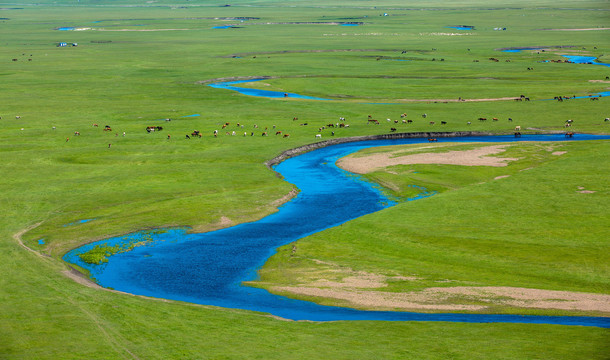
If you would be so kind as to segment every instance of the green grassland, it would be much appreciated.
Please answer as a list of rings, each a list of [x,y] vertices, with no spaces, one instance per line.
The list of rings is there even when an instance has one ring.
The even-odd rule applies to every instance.
[[[191,358],[195,359],[274,358],[412,358],[425,359],[606,358],[609,351],[607,329],[544,325],[372,322],[290,322],[255,313],[137,297],[83,286],[62,274],[69,269],[60,256],[82,244],[143,229],[185,225],[202,232],[232,224],[255,220],[277,210],[273,203],[294,189],[263,164],[285,150],[313,142],[320,127],[346,116],[349,128],[335,129],[335,137],[387,134],[393,126],[400,131],[479,131],[511,134],[517,125],[527,132],[565,131],[565,120],[574,119],[571,131],[609,134],[608,99],[552,101],[553,96],[584,96],[608,90],[608,66],[542,62],[562,59],[561,54],[596,56],[600,62],[610,62],[608,30],[572,31],[541,30],[608,27],[608,1],[524,1],[496,2],[458,1],[245,1],[177,1],[43,0],[35,2],[0,2],[0,320],[0,359],[52,359]],[[439,192],[426,200],[407,202],[298,241],[296,256],[291,256],[292,244],[284,247],[261,269],[259,286],[296,285],[313,267],[318,278],[333,276],[313,259],[382,275],[417,275],[418,281],[392,282],[387,291],[400,292],[441,285],[510,286],[609,294],[608,174],[610,169],[608,141],[553,145],[565,154],[557,157],[541,144],[512,145],[503,156],[520,158],[503,168],[421,165],[398,166],[366,175],[396,197],[412,197],[411,184]],[[236,79],[242,77],[269,77],[243,86],[321,97],[328,101],[256,98],[206,86],[215,79]],[[498,306],[488,311],[508,313],[583,314],[578,312],[515,309]],[[517,97],[524,93],[531,101],[452,102],[447,100]],[[498,48],[546,46],[547,51],[501,52]],[[263,129],[275,127],[291,137],[261,136]],[[399,120],[404,112],[413,124],[389,123],[384,119]],[[473,32],[450,29],[454,25],[475,25]],[[30,227],[20,238],[33,253],[20,246],[14,235]],[[255,136],[225,136],[225,130],[251,133]],[[202,131],[203,138],[184,139],[194,130]],[[146,133],[146,126],[163,126],[163,131]],[[381,121],[380,125],[367,125],[368,114]],[[88,29],[78,31],[57,31],[64,26]],[[360,26],[339,26],[339,22],[361,22]],[[330,130],[321,130],[323,139],[331,138]],[[79,46],[56,47],[60,41]],[[334,300],[314,299],[321,303],[337,304]],[[582,194],[579,187],[596,192]],[[226,24],[236,28],[213,29]]]

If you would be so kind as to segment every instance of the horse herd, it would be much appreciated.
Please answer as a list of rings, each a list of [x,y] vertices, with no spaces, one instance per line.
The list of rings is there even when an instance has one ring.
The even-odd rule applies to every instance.
[[[349,128],[349,124],[345,123],[346,117],[339,117],[339,122],[335,123],[329,123],[318,128],[318,133],[314,135],[316,139],[322,138],[322,133],[327,129],[333,129],[329,135],[335,136],[334,128]],[[277,136],[288,139],[291,135],[281,130],[276,129],[276,124],[270,129],[266,127],[258,133],[264,137],[269,135],[271,130]],[[233,130],[227,129],[231,124],[227,122],[222,125],[222,130],[226,129],[225,136],[237,136],[241,129],[244,129],[244,124],[236,123],[237,130]],[[387,122],[397,124],[411,124],[415,121],[410,119],[405,119],[407,115],[404,113],[400,114],[401,120],[396,120],[386,119]],[[194,130],[189,134],[184,135],[186,139],[197,138],[203,138],[203,133],[198,130]],[[147,133],[159,132],[165,129],[161,126],[146,126]],[[368,115],[366,124],[380,124],[380,120],[374,119],[372,115]],[[518,125],[514,127],[514,137],[521,137],[521,126]],[[564,122],[564,128],[571,128],[574,121],[571,118]],[[104,132],[113,132],[111,125],[106,125],[102,128]],[[242,136],[255,136],[255,131],[244,131]],[[567,131],[564,136],[572,138],[574,135],[574,131]],[[391,127],[389,132],[394,133],[398,131],[398,127]],[[480,117],[477,119],[481,122],[488,121],[487,117]],[[213,136],[218,138],[219,130],[213,130]],[[440,125],[447,125],[448,121],[440,121]],[[434,142],[438,140],[434,138],[429,138],[427,141]],[[428,121],[429,125],[435,125],[436,121]],[[610,123],[610,118],[605,118],[603,122]],[[429,116],[425,113],[420,116],[425,119]],[[494,116],[491,120],[495,122],[500,120]],[[252,129],[259,129],[258,125],[254,124]],[[75,131],[74,136],[81,135],[79,131]],[[95,122],[92,127],[100,127]],[[510,117],[506,119],[511,122],[514,120]],[[300,126],[305,126],[309,123],[301,123]],[[294,117],[293,121],[298,120],[298,117]],[[466,125],[472,125],[469,120]],[[172,139],[168,133],[167,139]],[[71,138],[66,138],[67,143]],[[114,136],[120,136],[117,132]],[[15,118],[20,119],[20,115]],[[53,131],[57,128],[53,126]],[[122,136],[126,136],[125,131]]]

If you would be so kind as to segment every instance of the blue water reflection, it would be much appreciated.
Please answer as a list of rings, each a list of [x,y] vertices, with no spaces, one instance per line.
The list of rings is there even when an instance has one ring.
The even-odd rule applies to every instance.
[[[242,282],[256,279],[256,272],[279,247],[301,238],[367,214],[383,210],[395,203],[383,195],[376,185],[364,181],[359,177],[338,168],[334,162],[339,158],[368,147],[428,142],[426,139],[397,139],[347,143],[318,149],[284,161],[274,168],[301,191],[297,197],[280,207],[279,211],[258,221],[203,234],[188,234],[185,229],[170,229],[161,233],[142,232],[105,240],[83,246],[66,254],[64,260],[88,269],[100,285],[129,293],[229,308],[236,308],[269,313],[288,319],[321,321],[344,320],[439,321],[470,322],[502,322],[537,323],[610,327],[610,318],[527,316],[470,314],[425,314],[406,312],[376,311],[361,311],[347,308],[324,306],[271,294],[265,290],[243,286]],[[108,264],[92,265],[82,262],[78,256],[99,244],[113,244],[138,241],[152,238],[150,244],[110,257]],[[564,135],[525,135],[519,139],[508,136],[447,138],[440,141],[464,142],[565,141]],[[573,140],[610,139],[610,136],[577,135]]]

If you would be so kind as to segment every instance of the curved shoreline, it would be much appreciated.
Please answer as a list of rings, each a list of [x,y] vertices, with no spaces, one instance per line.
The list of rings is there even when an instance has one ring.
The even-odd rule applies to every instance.
[[[395,139],[418,138],[456,137],[488,136],[501,135],[504,134],[495,134],[488,132],[466,131],[459,132],[419,132],[397,133],[374,135],[367,135],[350,137],[338,138],[308,144],[284,151],[279,155],[263,163],[273,171],[272,167],[289,158],[297,156],[301,154],[321,148],[334,145],[352,142],[375,140],[388,140]]]

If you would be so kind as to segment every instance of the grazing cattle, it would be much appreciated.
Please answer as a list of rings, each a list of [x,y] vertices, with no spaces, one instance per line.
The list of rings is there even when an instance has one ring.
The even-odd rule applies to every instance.
[[[409,124],[414,122],[412,121],[414,120],[407,120],[407,124],[408,122]]]
[[[369,125],[370,123],[379,124],[379,121],[374,119],[369,119],[368,121]]]
[[[515,131],[520,131],[521,130],[521,126],[516,126],[515,129]]]
[[[66,140],[67,143],[69,141],[69,137],[67,137]]]
[[[467,121],[467,125],[471,125],[471,124],[470,120],[468,123]]]
[[[566,128],[571,127],[571,123],[566,123],[565,126]]]
[[[201,138],[202,136],[203,135],[199,132],[201,131],[195,130],[191,133],[191,136],[196,137],[197,137]]]
[[[293,121],[299,120],[298,119],[298,117],[293,117]]]
[[[606,122],[610,122],[610,118],[605,118],[604,122],[605,121]]]
[[[519,132],[515,132],[514,135],[515,138],[517,138],[521,137],[521,133]]]
[[[190,139],[190,137],[187,133],[186,135],[186,139]]]
[[[512,118],[508,118],[508,121],[511,122],[513,121]]]
[[[428,124],[433,125],[436,123],[434,121],[429,121],[431,122]]]
[[[437,142],[437,139],[435,138],[428,138],[428,141],[431,142]]]
[[[278,131],[274,134],[277,135],[283,134],[282,133],[282,131]]]
[[[75,136],[79,136],[80,134],[80,132],[76,131],[74,133]]]
[[[316,133],[315,138],[320,138],[323,136],[321,134],[317,134]]]
[[[441,121],[441,125],[445,125],[448,123],[445,121]]]
[[[340,117],[339,120],[342,121],[346,121],[345,117]]]
[[[236,132],[234,131],[232,131],[231,135],[234,136],[236,135]]]
[[[402,120],[402,123],[405,124],[408,122],[406,120]]]
[[[164,120],[169,122],[170,120],[171,122],[171,118],[165,118]]]
[[[286,138],[290,136],[289,134],[285,134],[284,133],[283,138]]]
[[[269,134],[267,132],[263,132],[262,135],[262,136],[266,136]]]
[[[18,115],[14,117],[17,119],[20,119],[22,117]]]
[[[530,101],[530,98],[529,97],[525,97],[524,100],[526,101]]]
[[[485,121],[488,119],[486,118],[481,117],[477,119],[480,121]]]
[[[421,115],[423,116],[421,117],[426,118],[427,116],[427,114],[425,113]]]
[[[565,134],[565,138],[566,137],[572,138],[574,136],[574,132],[568,132]]]
[[[392,128],[391,127],[390,132],[395,132],[398,130],[396,128]]]
[[[492,121],[498,121],[498,118],[494,118],[496,117],[492,118]]]
[[[95,123],[91,126],[96,127],[98,127],[98,125],[99,124]]]
[[[104,128],[103,131],[112,131],[112,129],[108,126]]]

